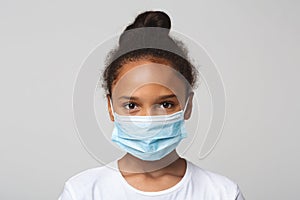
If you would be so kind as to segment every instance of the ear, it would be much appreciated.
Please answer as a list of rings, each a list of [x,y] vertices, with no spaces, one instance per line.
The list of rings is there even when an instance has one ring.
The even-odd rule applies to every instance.
[[[108,108],[109,114],[111,121],[114,121],[114,118],[111,106],[112,106],[110,103],[111,98],[109,94],[106,95],[108,106],[107,104]]]
[[[189,95],[188,103],[184,114],[184,119],[187,120],[190,118],[192,111],[192,104],[194,93],[195,92],[191,92]]]

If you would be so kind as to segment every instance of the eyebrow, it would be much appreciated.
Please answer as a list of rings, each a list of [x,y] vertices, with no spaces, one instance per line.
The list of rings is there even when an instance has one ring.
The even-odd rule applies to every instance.
[[[174,94],[169,94],[171,95],[163,95],[158,97],[157,100],[161,100],[165,99],[177,97],[176,98],[178,97]],[[133,96],[122,96],[117,99],[126,99],[133,100],[137,100],[140,98]]]

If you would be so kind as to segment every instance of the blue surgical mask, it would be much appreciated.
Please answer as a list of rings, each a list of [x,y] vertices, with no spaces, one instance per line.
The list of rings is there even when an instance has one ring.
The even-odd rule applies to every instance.
[[[184,112],[185,112],[188,100],[187,99],[184,109],[172,114],[166,115],[142,116],[134,116],[120,115],[113,111],[114,115],[114,127],[111,138],[113,142],[114,142],[125,151],[138,158],[149,161],[159,160],[167,155],[173,151],[178,145],[183,138],[187,137],[187,134],[184,121]],[[111,108],[113,109],[111,101]]]

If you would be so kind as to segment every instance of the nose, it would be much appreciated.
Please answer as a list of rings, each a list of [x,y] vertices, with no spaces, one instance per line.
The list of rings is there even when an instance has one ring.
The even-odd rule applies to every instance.
[[[159,106],[155,104],[156,105],[151,104],[149,105],[145,105],[140,111],[138,115],[145,116],[161,115],[163,111],[160,107],[159,109]]]
[[[139,115],[144,116],[151,116],[153,112],[151,108],[145,108],[141,110],[139,114]]]
[[[167,111],[161,108],[156,105],[152,105],[150,106],[146,106],[139,111],[138,115],[143,116],[150,116],[159,115],[163,115],[168,114],[165,112]]]

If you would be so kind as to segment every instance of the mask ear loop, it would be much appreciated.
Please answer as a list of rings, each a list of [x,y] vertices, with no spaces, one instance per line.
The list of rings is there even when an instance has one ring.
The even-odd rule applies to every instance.
[[[113,105],[110,97],[109,102],[110,100],[110,105],[112,112],[112,113],[115,118],[115,113],[114,115],[115,112],[113,108]]]
[[[185,113],[187,105],[188,105],[189,100],[190,96],[189,95],[185,103],[185,105],[183,111],[183,113]]]

